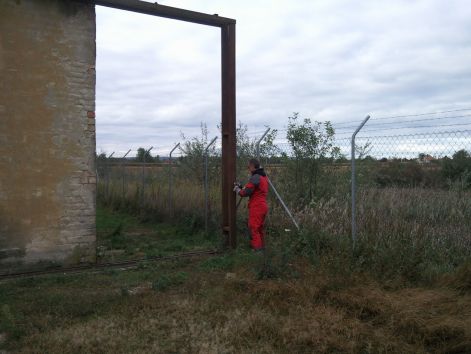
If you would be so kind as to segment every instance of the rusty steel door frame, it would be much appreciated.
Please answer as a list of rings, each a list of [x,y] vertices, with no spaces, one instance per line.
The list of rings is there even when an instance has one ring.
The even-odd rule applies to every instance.
[[[236,20],[218,16],[217,14],[211,15],[193,11],[136,0],[75,0],[92,4],[128,11],[183,21],[221,28],[221,87],[222,91],[221,100],[222,111],[221,116],[222,148],[222,228],[227,247],[236,248],[237,244],[236,229],[236,197],[233,191],[233,184],[236,178],[236,54],[235,36],[236,32]]]

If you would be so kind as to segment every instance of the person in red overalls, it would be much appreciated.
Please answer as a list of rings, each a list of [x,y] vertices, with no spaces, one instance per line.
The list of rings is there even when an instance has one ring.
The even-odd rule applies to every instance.
[[[240,197],[249,197],[248,207],[249,211],[249,216],[248,225],[251,235],[251,240],[250,244],[253,250],[259,251],[264,249],[264,237],[265,239],[264,224],[268,209],[266,198],[268,193],[269,187],[268,179],[264,171],[260,166],[260,162],[255,159],[251,159],[248,164],[248,168],[251,174],[250,180],[243,188],[238,184],[235,185],[234,190]]]

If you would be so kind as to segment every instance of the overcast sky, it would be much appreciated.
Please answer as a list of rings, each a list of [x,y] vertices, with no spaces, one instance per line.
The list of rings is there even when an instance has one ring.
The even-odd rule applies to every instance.
[[[341,138],[354,129],[344,122],[356,122],[369,113],[374,117],[461,109],[470,107],[471,69],[471,3],[466,0],[381,1],[303,0],[292,1],[166,0],[158,3],[237,19],[237,119],[248,125],[252,136],[264,130],[264,126],[282,129],[293,111],[320,121],[330,120],[338,125]],[[189,136],[198,134],[200,122],[205,122],[213,135],[218,133],[216,126],[220,120],[220,29],[105,8],[97,7],[97,151],[122,153],[131,148],[155,146],[155,150],[163,154],[184,134]],[[429,125],[464,124],[471,123],[471,116],[420,123]],[[439,117],[471,114],[471,111],[443,114]]]

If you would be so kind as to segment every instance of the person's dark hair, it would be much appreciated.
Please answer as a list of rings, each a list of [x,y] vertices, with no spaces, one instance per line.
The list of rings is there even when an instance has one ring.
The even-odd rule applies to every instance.
[[[259,169],[260,167],[260,163],[257,159],[253,158],[249,160],[249,164],[254,166],[254,168]]]

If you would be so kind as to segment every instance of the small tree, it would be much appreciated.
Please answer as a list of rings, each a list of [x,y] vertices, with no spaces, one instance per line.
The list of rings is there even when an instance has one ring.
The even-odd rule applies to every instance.
[[[182,133],[181,135],[183,142],[181,145],[181,150],[183,151],[184,155],[181,160],[182,162],[181,167],[185,175],[190,177],[194,182],[202,183],[204,174],[204,152],[206,147],[210,141],[208,137],[209,133],[207,126],[203,122],[200,125],[201,132],[199,136],[189,138]],[[218,172],[218,166],[214,159],[209,159],[209,166],[210,176]],[[213,156],[217,155],[217,150],[214,143],[208,150],[208,156]]]
[[[96,157],[97,162],[106,162],[107,158],[107,154],[105,152],[101,152],[98,156],[97,154]]]
[[[446,158],[442,160],[442,172],[443,176],[451,182],[455,182],[459,181],[466,188],[471,187],[471,155],[465,150],[463,149],[458,151],[453,154],[452,159]]]
[[[154,160],[151,154],[151,152],[146,149],[142,147],[139,147],[137,151],[136,160],[136,161],[141,162],[153,162]]]
[[[357,155],[357,159],[359,160],[363,160],[365,157],[369,155],[372,149],[372,145],[370,141],[368,141],[363,145],[359,145],[355,144],[355,150]]]
[[[99,178],[103,178],[105,176],[106,170],[106,165],[108,161],[107,155],[105,152],[101,152],[101,153],[97,155],[95,152],[96,158],[96,165],[98,176]]]
[[[247,164],[248,159],[257,157],[256,144],[259,139],[258,137],[249,138],[247,125],[240,122],[236,130],[238,166],[237,166],[239,173],[239,177],[245,172],[245,168]],[[277,134],[277,130],[273,128],[265,137],[260,146],[260,159],[266,161],[270,158],[277,155],[279,151],[278,147],[274,144]]]
[[[334,146],[334,138],[335,132],[331,123],[327,121],[323,123],[317,121],[313,121],[309,118],[300,119],[299,114],[295,112],[289,119],[287,130],[287,138],[293,153],[293,160],[289,159],[294,165],[291,170],[294,174],[294,179],[293,188],[296,189],[298,198],[303,199],[308,203],[312,200],[317,189],[318,181],[322,170],[321,161],[330,161],[341,156],[339,147]]]

